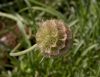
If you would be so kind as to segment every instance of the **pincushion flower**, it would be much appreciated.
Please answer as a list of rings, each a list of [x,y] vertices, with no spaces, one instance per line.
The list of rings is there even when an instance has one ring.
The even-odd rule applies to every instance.
[[[54,56],[61,55],[68,51],[69,47],[70,47],[72,38],[72,34],[70,28],[67,26],[65,26],[64,22],[63,22],[60,20],[48,20],[46,21],[41,23],[40,27],[37,32],[36,35],[36,40],[37,44],[41,51],[43,53],[47,56]]]
[[[36,44],[25,50],[19,52],[15,52],[12,50],[13,51],[9,54],[12,56],[18,56],[26,53],[36,48],[36,49],[40,49],[40,50],[44,55],[48,57],[57,56],[64,54],[67,52],[68,52],[69,49],[72,43],[71,44],[72,40],[72,34],[70,28],[64,24],[64,22],[60,20],[52,19],[54,20],[47,20],[41,23],[38,30],[37,29],[36,38]]]

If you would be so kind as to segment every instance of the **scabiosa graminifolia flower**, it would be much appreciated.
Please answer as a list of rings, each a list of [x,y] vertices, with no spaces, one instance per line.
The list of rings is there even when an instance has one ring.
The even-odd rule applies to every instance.
[[[47,56],[51,57],[52,56],[56,56],[61,55],[68,51],[68,50],[70,47],[72,38],[72,34],[70,28],[67,26],[65,26],[64,22],[63,22],[60,20],[46,20],[46,21],[41,23],[40,27],[37,32],[36,35],[36,40],[37,44],[41,51],[43,53]]]
[[[17,46],[11,51],[10,56],[19,56],[24,54],[36,48],[37,49],[39,48],[42,53],[43,53],[48,57],[54,56],[58,56],[64,54],[69,50],[72,40],[72,34],[70,28],[67,26],[65,26],[64,22],[59,20],[49,20],[42,22],[39,29],[38,30],[36,34],[36,44],[25,50],[18,52],[13,52],[16,50],[14,49],[18,47]]]

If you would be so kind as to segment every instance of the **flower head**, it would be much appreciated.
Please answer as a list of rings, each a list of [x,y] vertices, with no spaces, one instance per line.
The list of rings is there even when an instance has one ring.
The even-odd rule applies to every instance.
[[[40,27],[37,32],[36,34],[36,38],[37,44],[42,52],[46,55],[49,56],[55,56],[63,54],[68,51],[69,48],[71,43],[72,35],[70,28],[65,26],[64,22],[63,22],[59,20],[48,20],[46,21],[41,23]]]

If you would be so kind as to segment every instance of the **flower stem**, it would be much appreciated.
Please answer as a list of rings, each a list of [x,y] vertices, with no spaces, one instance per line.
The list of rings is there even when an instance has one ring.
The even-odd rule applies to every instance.
[[[19,56],[27,53],[28,52],[29,52],[37,47],[37,44],[34,45],[27,49],[19,52],[13,52],[16,50],[12,50],[10,53],[10,56]]]

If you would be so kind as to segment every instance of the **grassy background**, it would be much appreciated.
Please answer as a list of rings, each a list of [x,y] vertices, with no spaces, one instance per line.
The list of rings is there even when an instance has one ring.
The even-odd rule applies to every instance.
[[[24,38],[20,38],[21,42],[25,49],[30,47],[31,46],[31,42],[28,39],[24,29],[24,27],[27,23],[31,28],[32,33],[34,36],[38,28],[38,22],[40,22],[43,20],[52,19],[54,18],[63,20],[72,30],[73,34],[73,44],[71,48],[68,53],[63,56],[61,56],[54,58],[44,58],[38,51],[36,52],[33,51],[19,57],[12,57],[8,55],[8,56],[10,60],[10,64],[4,64],[7,65],[10,69],[3,68],[5,69],[0,69],[0,77],[100,77],[100,1],[98,0],[76,0],[78,1],[72,0],[7,0],[0,0],[0,19],[4,18],[5,19],[12,19],[12,21],[16,21],[21,32],[21,36]],[[8,24],[11,23],[9,20]],[[3,34],[1,31],[0,34]],[[8,27],[6,30],[9,29]],[[2,47],[1,45],[0,49]],[[5,50],[6,51],[7,47]]]

